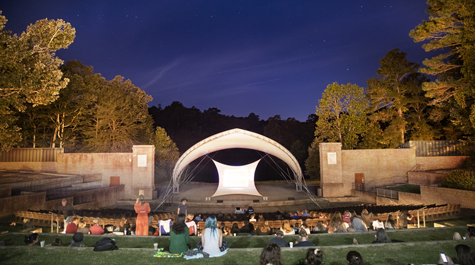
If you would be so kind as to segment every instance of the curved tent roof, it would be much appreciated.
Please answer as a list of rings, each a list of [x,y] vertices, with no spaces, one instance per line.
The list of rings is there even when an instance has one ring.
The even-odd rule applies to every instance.
[[[256,150],[270,154],[284,161],[291,169],[297,182],[301,186],[303,176],[302,171],[297,160],[295,158],[287,149],[275,141],[262,135],[241,129],[232,129],[211,136],[199,142],[187,150],[179,159],[174,167],[173,176],[173,183],[174,191],[178,191],[179,181],[184,170],[187,165],[196,159],[204,155],[217,151],[227,149],[239,148]]]

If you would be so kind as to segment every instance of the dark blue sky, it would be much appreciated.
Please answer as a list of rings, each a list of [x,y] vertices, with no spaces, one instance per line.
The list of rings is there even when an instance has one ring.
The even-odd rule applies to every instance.
[[[350,82],[366,88],[366,80],[376,75],[380,60],[391,49],[398,48],[408,54],[408,59],[418,63],[430,56],[408,36],[410,30],[427,18],[425,0],[390,1],[386,0],[356,1],[351,0],[333,1],[240,1],[236,0],[222,1],[203,0],[197,1],[164,0],[144,1],[30,1],[17,0],[4,2],[0,8],[8,20],[6,28],[20,34],[31,23],[43,18],[62,19],[72,24],[77,33],[75,41],[68,50],[57,52],[62,60],[80,60],[83,64],[92,66],[108,80],[119,74],[130,80],[155,99],[148,105],[168,105],[174,101],[180,101],[187,107],[195,106],[202,110],[216,106],[224,115],[245,116],[252,112],[264,119],[277,114],[284,118],[292,117],[305,121],[309,114],[315,113],[315,108],[326,86],[334,82],[345,84]]]

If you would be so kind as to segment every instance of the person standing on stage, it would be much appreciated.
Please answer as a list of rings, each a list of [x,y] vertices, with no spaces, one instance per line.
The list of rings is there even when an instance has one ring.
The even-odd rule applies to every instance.
[[[136,229],[135,234],[138,235],[148,235],[149,233],[149,226],[148,213],[151,211],[149,203],[145,202],[144,200],[144,196],[140,195],[138,199],[137,197],[136,203],[134,206],[134,208],[137,214],[136,225]]]
[[[185,214],[186,217],[188,215],[187,211],[187,207],[186,202],[187,204],[187,200],[186,198],[182,198],[181,200],[181,204],[179,204],[177,211],[177,215],[180,214]]]

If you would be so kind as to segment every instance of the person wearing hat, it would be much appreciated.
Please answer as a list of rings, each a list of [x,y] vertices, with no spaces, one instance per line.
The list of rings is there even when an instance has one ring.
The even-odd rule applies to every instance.
[[[94,219],[93,221],[94,225],[90,227],[90,233],[96,235],[100,235],[104,234],[104,229],[99,225],[99,221],[98,219]]]
[[[284,234],[282,230],[277,230],[275,234],[275,237],[270,240],[269,243],[270,244],[275,244],[279,246],[280,247],[289,247],[288,241],[287,243],[283,238],[284,238]]]
[[[177,211],[177,215],[180,214],[185,214],[186,217],[187,215],[187,207],[186,202],[187,204],[187,200],[186,198],[182,198],[181,200],[181,204],[179,204]]]
[[[62,205],[59,209],[62,214],[64,218],[64,234],[66,231],[67,226],[71,221],[71,219],[74,215],[74,207],[70,204],[68,203],[66,198],[63,198],[61,202],[62,202]],[[61,214],[58,214],[58,218],[60,215]]]
[[[137,197],[136,203],[134,206],[134,208],[137,214],[136,225],[135,234],[141,236],[139,235],[143,235],[145,236],[149,235],[149,224],[148,213],[151,211],[149,203],[145,202],[144,200],[144,196],[140,195],[138,199]]]

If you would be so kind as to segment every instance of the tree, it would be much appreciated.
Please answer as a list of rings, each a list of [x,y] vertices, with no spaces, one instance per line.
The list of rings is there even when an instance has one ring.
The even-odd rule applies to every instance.
[[[365,112],[368,106],[368,101],[364,92],[364,88],[358,86],[354,84],[340,85],[336,82],[327,86],[316,109],[316,114],[319,118],[316,124],[315,136],[317,137],[319,142],[327,141],[328,142],[341,142],[343,149],[353,149],[358,143],[359,134],[365,132],[365,124],[366,116]]]
[[[63,61],[56,57],[55,52],[60,49],[67,48],[73,41],[75,37],[75,29],[62,20],[50,20],[44,19],[30,25],[20,36],[14,35],[4,29],[7,21],[5,17],[0,14],[0,117],[0,143],[2,150],[6,150],[15,145],[21,140],[20,127],[13,125],[17,119],[16,112],[23,112],[29,103],[34,107],[41,105],[46,105],[57,99],[60,90],[66,86],[69,80],[62,77],[62,73],[59,68]]]
[[[471,121],[472,132],[475,127],[475,23],[475,2],[471,0],[428,0],[429,7],[427,11],[430,14],[429,21],[424,21],[411,31],[409,35],[417,42],[428,41],[421,46],[427,51],[442,50],[442,53],[432,58],[424,60],[423,64],[427,67],[421,68],[419,72],[439,77],[435,81],[423,83],[423,89],[427,92],[427,96],[433,98],[433,104],[447,102],[453,98],[451,113],[452,118],[456,124],[462,124],[469,120]]]
[[[164,128],[158,127],[157,126],[151,142],[155,147],[156,172],[156,176],[158,176],[157,181],[160,179],[169,179],[173,172],[174,167],[179,158],[179,153],[178,149],[176,145],[167,134]]]
[[[88,125],[84,132],[85,141],[87,150],[95,152],[121,152],[130,151],[132,145],[149,142],[152,134],[152,121],[151,117],[148,113],[148,108],[147,103],[153,99],[139,88],[134,86],[130,80],[123,81],[123,77],[117,75],[113,80],[109,81],[102,85],[98,86],[93,103],[91,107],[93,113],[89,118]]]
[[[316,137],[308,149],[308,157],[305,161],[305,169],[306,167],[305,174],[308,176],[312,179],[320,179],[320,167],[319,146],[320,141]]]
[[[399,52],[399,49],[393,49],[387,53],[385,57],[380,60],[380,67],[377,71],[378,76],[371,79],[367,80],[368,86],[367,92],[368,96],[371,100],[372,121],[388,123],[387,127],[384,129],[382,138],[386,146],[393,148],[405,143],[405,137],[408,121],[405,113],[408,112],[411,104],[420,108],[420,103],[425,104],[423,97],[419,97],[422,82],[427,79],[417,72],[419,65],[408,61],[404,52]]]

